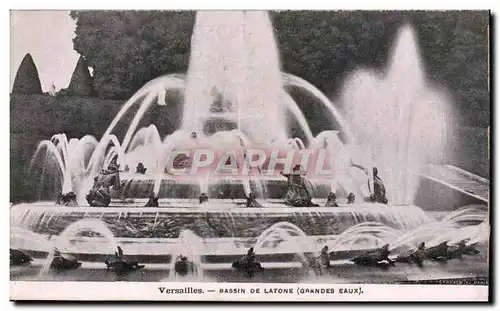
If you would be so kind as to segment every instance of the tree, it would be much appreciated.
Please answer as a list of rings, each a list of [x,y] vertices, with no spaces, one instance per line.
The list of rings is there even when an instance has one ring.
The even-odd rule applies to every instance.
[[[427,75],[433,81],[443,84],[454,94],[458,107],[463,111],[469,109],[489,111],[489,95],[487,89],[488,72],[487,65],[488,48],[487,44],[489,16],[487,11],[282,11],[270,13],[281,59],[283,70],[300,76],[316,86],[330,97],[340,94],[345,77],[359,67],[384,68],[387,63],[388,54],[398,29],[406,23],[413,25],[417,34]],[[148,81],[163,74],[177,72],[186,72],[188,66],[191,36],[196,14],[191,11],[85,11],[70,13],[77,23],[74,46],[94,70],[94,85],[99,97],[122,99],[128,98]],[[317,111],[304,111],[305,115],[314,117],[321,113]]]
[[[189,55],[190,38],[194,21],[194,12],[154,11],[79,11],[70,13],[77,23],[76,34],[74,44],[75,50],[85,57],[89,66],[94,69],[94,87],[99,97],[114,99],[124,99],[129,97],[143,85],[150,80],[167,73],[179,71],[186,72]]]
[[[42,94],[42,90],[37,68],[32,57],[28,52],[23,59],[19,67],[15,77],[12,92],[14,94]]]
[[[489,117],[490,111],[490,105],[488,85],[488,78],[489,74],[488,65],[488,35],[486,27],[476,27],[485,23],[484,16],[478,15],[471,12],[472,14],[458,18],[452,39],[452,45],[450,51],[450,58],[455,61],[447,63],[446,72],[448,73],[447,80],[455,87],[456,99],[460,103],[462,112],[462,117],[475,123],[482,123],[482,126],[489,126],[489,118],[483,118],[485,114]],[[479,115],[483,116],[482,120],[476,120]]]
[[[88,66],[83,56],[80,56],[72,76],[68,89],[69,94],[73,95],[86,97],[90,97],[94,95],[94,91],[92,83],[92,78],[89,71]]]

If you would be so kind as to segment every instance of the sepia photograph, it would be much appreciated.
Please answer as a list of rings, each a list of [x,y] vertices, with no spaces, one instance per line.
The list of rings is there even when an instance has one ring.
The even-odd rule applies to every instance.
[[[246,301],[405,301],[409,300],[488,301],[490,280],[490,11],[468,10],[277,10],[10,10],[10,300],[179,300]]]

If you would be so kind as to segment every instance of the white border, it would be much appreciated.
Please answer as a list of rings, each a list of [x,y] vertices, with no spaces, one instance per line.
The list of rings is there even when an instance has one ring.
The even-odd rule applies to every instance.
[[[12,1],[12,9],[93,9],[189,9],[206,10],[221,9],[225,10],[234,9],[279,10],[283,9],[306,10],[353,10],[357,9],[366,10],[425,9],[437,10],[446,9],[450,10],[461,9],[486,9],[492,6],[493,2],[484,0],[469,1],[467,0],[445,1],[424,0],[416,1],[372,1],[368,0],[340,1],[320,1],[316,0],[308,1],[293,0],[283,1],[268,1],[214,0],[210,1],[202,0],[195,0],[175,1],[169,0],[119,1],[115,2],[109,1],[90,0],[71,4],[61,1],[51,2],[45,1],[41,2],[34,0],[23,0],[19,1]]]
[[[442,285],[376,285],[368,284],[364,285],[350,284],[317,284],[273,283],[268,284],[256,283],[188,283],[178,282],[174,283],[146,282],[11,282],[11,298],[18,299],[43,300],[49,299],[66,300],[105,300],[176,301],[308,301],[418,301],[484,301],[488,301],[488,287],[475,285],[468,286]],[[273,293],[274,289],[288,290],[286,294]],[[245,291],[241,293],[220,293],[226,290]],[[177,289],[184,289],[188,288],[188,293],[176,293]],[[323,290],[323,293],[307,293],[311,290]],[[164,294],[167,289],[172,293]],[[164,293],[159,291],[163,287]]]
[[[434,9],[486,9],[491,8],[497,14],[499,1],[474,0],[446,1],[425,0],[406,2],[393,0],[389,1],[350,0],[345,2],[319,1],[298,1],[294,0],[278,1],[273,5],[268,1],[262,1],[256,0],[246,1],[246,5],[240,1],[201,0],[197,1],[152,1],[148,0],[134,1],[123,0],[119,1],[110,1],[90,0],[70,3],[63,1],[42,2],[34,0],[15,0],[10,1],[2,1],[1,21],[3,22],[2,33],[6,47],[9,41],[9,14],[8,9],[66,9],[70,8],[87,9],[135,9],[184,8],[225,9],[238,7],[266,9],[279,8],[300,9]],[[1,69],[5,73],[2,77],[7,80],[0,84],[3,89],[1,93],[4,97],[1,116],[4,120],[0,123],[4,128],[2,133],[9,133],[9,82],[10,78],[7,74],[9,65],[9,55],[8,48],[1,49],[2,56]],[[0,209],[1,213],[6,213],[0,218],[4,221],[3,228],[8,228],[8,212],[7,203],[9,196],[9,178],[8,171],[9,155],[5,150],[2,154],[3,172],[1,187],[1,193],[5,208]],[[6,149],[9,144],[9,135],[0,135],[1,145]],[[6,249],[9,243],[8,234],[2,234],[2,248]],[[1,269],[3,280],[8,280],[8,269]],[[2,288],[7,297],[9,283],[4,281]],[[7,256],[1,256],[3,267],[8,267]],[[497,28],[493,42],[498,41],[499,37]],[[289,306],[273,306],[273,308],[283,307],[287,308]],[[426,311],[433,307],[425,306]],[[495,89],[499,89],[497,84],[494,84]],[[7,309],[13,308],[11,303]],[[49,306],[52,310],[55,306]],[[169,306],[170,309],[176,306]],[[25,309],[30,310],[31,306]],[[494,190],[498,190],[496,185]],[[458,287],[453,287],[455,291]],[[495,56],[497,55],[495,47]]]

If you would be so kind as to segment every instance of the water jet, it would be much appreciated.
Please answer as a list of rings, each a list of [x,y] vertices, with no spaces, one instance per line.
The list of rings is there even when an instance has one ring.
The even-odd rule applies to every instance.
[[[489,232],[481,208],[464,209],[444,216],[441,221],[413,202],[420,175],[419,170],[441,147],[437,133],[447,133],[446,122],[432,120],[433,115],[446,115],[446,97],[428,86],[412,28],[402,28],[385,73],[380,75],[368,70],[356,71],[346,84],[340,100],[345,114],[317,88],[301,78],[282,71],[276,41],[268,14],[260,11],[202,11],[197,13],[187,73],[167,74],[148,82],[125,103],[99,140],[91,136],[69,139],[62,133],[40,143],[32,163],[37,165],[40,152],[46,149],[46,159],[55,163],[61,188],[58,204],[48,200],[11,206],[11,223],[28,232],[23,236],[34,241],[22,245],[35,253],[32,265],[42,266],[40,277],[44,277],[56,256],[53,245],[78,257],[82,261],[68,260],[81,270],[87,268],[119,271],[164,271],[167,275],[152,275],[153,280],[177,281],[179,276],[194,275],[196,282],[209,275],[217,279],[240,280],[230,272],[249,247],[254,247],[264,273],[253,276],[256,281],[269,281],[274,273],[296,280],[303,276],[316,277],[312,259],[326,245],[331,267],[349,265],[351,258],[386,259],[365,254],[388,243],[391,253],[397,253],[425,240],[425,244],[440,243],[452,234],[483,244]],[[198,151],[202,149],[213,151],[224,150],[247,155],[252,150],[273,150],[278,154],[324,152],[326,176],[305,175],[304,179],[311,196],[307,206],[286,204],[286,193],[292,186],[291,180],[268,169],[270,159],[244,159],[257,164],[248,175],[218,175],[210,170],[191,175],[178,173],[193,166],[192,157],[182,155],[181,151]],[[166,91],[180,90],[184,96],[181,127],[171,133],[162,133],[154,123],[140,129],[140,123],[147,111],[155,105],[172,105],[165,98]],[[289,86],[302,90],[325,107],[339,128],[327,128],[314,135],[302,111],[287,90]],[[387,189],[387,201],[364,202],[378,184],[372,167],[378,167]],[[88,195],[102,190],[92,182],[113,165],[113,179],[104,190],[104,196]],[[138,109],[124,133],[116,133],[116,126],[135,105]],[[125,244],[130,261],[104,260]],[[297,122],[305,137],[294,137],[286,116]],[[422,127],[421,118],[429,120]],[[430,146],[425,153],[422,146]]]

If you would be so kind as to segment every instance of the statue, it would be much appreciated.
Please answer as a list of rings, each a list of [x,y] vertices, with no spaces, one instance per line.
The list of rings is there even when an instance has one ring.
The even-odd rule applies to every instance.
[[[119,190],[121,185],[120,182],[119,172],[118,170],[119,166],[116,162],[117,157],[115,157],[109,165],[107,169],[103,169],[94,179],[94,184],[92,188],[87,195],[86,198],[90,206],[97,207],[107,207],[111,202],[111,193],[110,189],[112,186],[113,190]]]
[[[450,247],[448,244],[448,240],[443,242],[435,246],[427,248],[424,249],[424,253],[425,259],[428,259],[434,261],[438,261],[443,262],[448,260],[449,251]]]
[[[55,204],[59,205],[68,206],[78,206],[76,194],[72,191],[69,192],[65,194],[61,193],[59,194]]]
[[[388,204],[388,200],[387,200],[385,187],[383,182],[381,179],[378,175],[378,170],[375,166],[373,169],[373,192],[370,196],[370,201],[384,204]]]
[[[122,248],[119,246],[117,246],[117,251],[115,251],[115,256],[114,260],[109,261],[105,260],[106,269],[112,271],[116,272],[118,274],[124,274],[141,269],[145,267],[145,265],[141,265],[137,262],[136,261],[132,261],[124,260],[123,256],[124,254]]]
[[[300,165],[296,165],[293,169],[292,174],[281,174],[287,178],[288,182],[288,189],[285,196],[285,204],[290,206],[297,207],[318,207],[319,205],[312,203],[310,194],[306,186],[306,182],[304,178],[300,174]]]
[[[397,256],[395,260],[396,262],[412,264],[414,263],[419,267],[423,267],[423,263],[425,258],[425,242],[421,242],[418,246],[416,250],[412,249],[406,252],[404,252]]]
[[[252,247],[248,249],[246,257],[246,260],[248,264],[252,264],[255,260],[256,255],[254,249],[254,247]]]
[[[386,190],[384,184],[382,180],[378,175],[378,169],[375,167],[373,167],[373,194],[372,192],[368,198],[364,198],[365,202],[375,202],[385,204],[389,204],[386,196]],[[357,168],[364,171],[367,175],[369,174],[368,169],[360,165],[356,164],[351,160],[350,166]],[[371,193],[370,184],[368,180],[368,188]]]
[[[187,257],[182,255],[179,255],[176,260],[175,264],[174,269],[176,275],[185,276],[191,274],[191,275],[195,275],[196,273],[195,266],[193,262],[189,261]]]
[[[354,204],[355,202],[355,196],[352,192],[348,194],[347,199],[347,204]]]
[[[51,268],[57,270],[71,270],[79,268],[82,264],[82,263],[77,260],[73,255],[61,253],[57,248],[54,248],[53,253],[53,259],[50,265]]]
[[[158,198],[153,195],[155,194],[151,194],[149,197],[148,202],[143,206],[146,207],[159,207],[159,205]]]
[[[251,192],[250,192],[248,197],[246,197],[247,201],[246,203],[246,207],[263,207],[256,199],[254,194]]]
[[[245,274],[248,278],[252,278],[255,274],[256,272],[260,272],[264,271],[264,269],[261,264],[260,262],[256,261],[256,257],[253,246],[247,252],[247,253],[243,258],[232,263],[232,268],[233,268],[241,272],[244,272]]]
[[[23,251],[16,249],[12,249],[11,247],[10,252],[10,265],[13,266],[18,266],[27,265],[31,263],[34,259],[29,255]]]
[[[136,174],[145,174],[147,169],[148,168],[145,168],[143,163],[141,162],[139,162],[136,168]]]
[[[357,265],[372,266],[388,267],[386,266],[390,265],[394,266],[395,263],[396,262],[389,258],[390,253],[389,248],[389,244],[387,244],[382,247],[374,250],[368,251],[354,258],[349,260],[353,262]]]
[[[319,257],[318,257],[315,259],[319,259],[320,267],[320,274],[323,275],[324,273],[325,272],[331,268],[330,259],[328,250],[329,250],[328,246],[324,246],[321,251]]]
[[[338,205],[336,201],[336,197],[335,193],[331,192],[330,192],[327,197],[327,201],[325,205],[327,207],[338,207]]]
[[[201,193],[199,197],[199,204],[208,203],[208,195],[205,193]]]

